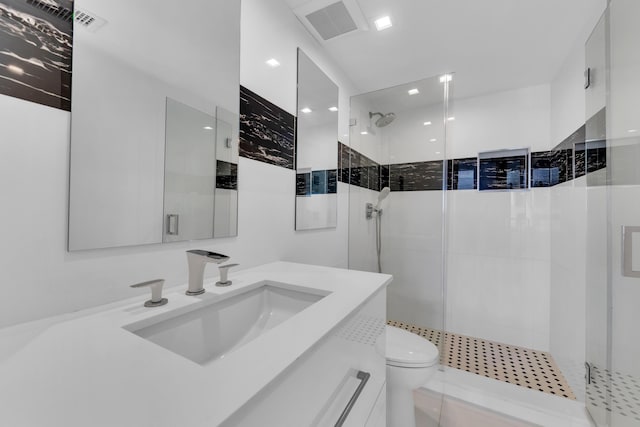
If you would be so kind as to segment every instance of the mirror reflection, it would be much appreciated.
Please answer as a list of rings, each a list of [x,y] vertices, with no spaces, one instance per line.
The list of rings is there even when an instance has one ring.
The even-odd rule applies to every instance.
[[[298,49],[298,107],[296,141],[296,230],[304,230],[337,227],[337,151],[338,129],[338,87],[326,75],[302,50]]]
[[[239,47],[240,3],[221,0],[183,0],[179,6],[190,13],[176,13],[176,2],[161,0],[151,3],[141,0],[75,0],[75,13],[91,17],[75,24],[74,33],[69,220],[69,250],[78,250],[158,243],[179,240],[236,235],[235,221],[237,189],[218,188],[218,159],[226,162],[221,180],[228,183],[237,177],[237,129],[239,94]],[[210,125],[208,147],[186,128],[189,121],[206,120]],[[228,150],[235,150],[235,157],[218,158],[218,146],[227,139]],[[197,158],[187,159],[187,147],[196,148]],[[213,202],[219,192],[226,201],[217,205]],[[179,234],[168,234],[166,230],[178,226]],[[220,223],[225,229],[215,230]],[[185,186],[189,179],[193,187]],[[165,183],[168,196],[165,201]]]

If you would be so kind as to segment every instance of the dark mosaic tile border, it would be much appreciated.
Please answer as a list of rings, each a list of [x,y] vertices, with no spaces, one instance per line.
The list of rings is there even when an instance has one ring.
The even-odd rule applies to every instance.
[[[524,189],[528,187],[527,179],[528,159],[526,155],[518,155],[516,156],[483,158],[479,160],[479,190],[499,190]],[[513,175],[514,171],[518,175]]]
[[[427,161],[413,163],[393,164],[389,165],[389,178],[391,191],[418,191],[443,190],[443,161]]]
[[[238,190],[238,168],[237,164],[232,163],[220,160],[217,160],[216,171],[216,188],[221,189]]]
[[[338,171],[337,175],[338,181],[380,192],[382,183],[381,174],[386,173],[388,177],[388,172],[384,172],[381,165],[364,155],[342,143],[338,142]]]
[[[448,180],[447,190],[458,190],[477,189],[478,182],[477,175],[477,157],[469,158],[448,160],[448,172],[447,176]]]
[[[551,187],[574,179],[606,167],[606,145],[603,139],[586,142],[586,138],[591,134],[601,137],[606,132],[604,108],[550,151],[531,152],[529,157],[521,156],[481,159],[480,169],[476,157],[447,160],[447,190],[477,190],[480,181],[480,190],[502,190],[512,188],[526,188]],[[443,161],[431,161],[384,165],[379,164],[344,144],[338,142],[338,160],[337,181],[377,191],[387,186],[393,191],[429,191],[442,190]],[[516,185],[507,179],[507,172],[515,168],[519,169],[519,178]],[[527,183],[527,167],[531,172]]]
[[[240,85],[240,137],[239,152],[240,156],[290,169],[295,169],[295,117],[291,114],[246,88]]]

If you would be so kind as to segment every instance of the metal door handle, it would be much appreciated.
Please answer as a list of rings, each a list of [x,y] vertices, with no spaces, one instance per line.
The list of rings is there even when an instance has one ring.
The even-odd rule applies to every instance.
[[[166,231],[168,235],[178,235],[179,233],[179,215],[177,214],[168,214],[166,223],[167,227]]]
[[[347,404],[335,425],[335,427],[340,427],[343,425],[365,386],[368,381],[370,377],[370,373],[362,371],[358,371],[356,378],[361,381],[351,398]]]

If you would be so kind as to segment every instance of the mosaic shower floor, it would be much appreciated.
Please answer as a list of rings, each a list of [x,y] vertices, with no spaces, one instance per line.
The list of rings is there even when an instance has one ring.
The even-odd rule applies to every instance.
[[[426,338],[441,349],[441,364],[447,366],[497,380],[574,400],[576,399],[574,394],[565,378],[549,353],[451,333],[444,333],[440,331],[396,321],[388,321],[389,325],[401,328]],[[444,347],[440,346],[444,336]]]

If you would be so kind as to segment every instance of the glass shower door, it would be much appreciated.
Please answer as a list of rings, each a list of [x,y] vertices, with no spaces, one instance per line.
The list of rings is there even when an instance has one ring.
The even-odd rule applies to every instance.
[[[606,225],[605,239],[598,241],[591,237],[590,243],[606,248],[598,261],[601,265],[606,261],[605,288],[600,287],[599,302],[594,292],[587,313],[588,334],[587,357],[599,356],[606,365],[591,373],[591,384],[587,385],[589,410],[599,426],[624,427],[640,427],[640,421],[640,311],[638,307],[640,300],[640,51],[637,44],[640,39],[640,3],[636,0],[610,0],[605,35],[607,71],[606,112],[606,187],[595,194],[600,200],[590,199],[587,213],[591,217],[604,214]],[[594,289],[588,285],[588,293]],[[589,228],[587,234],[595,232]]]

